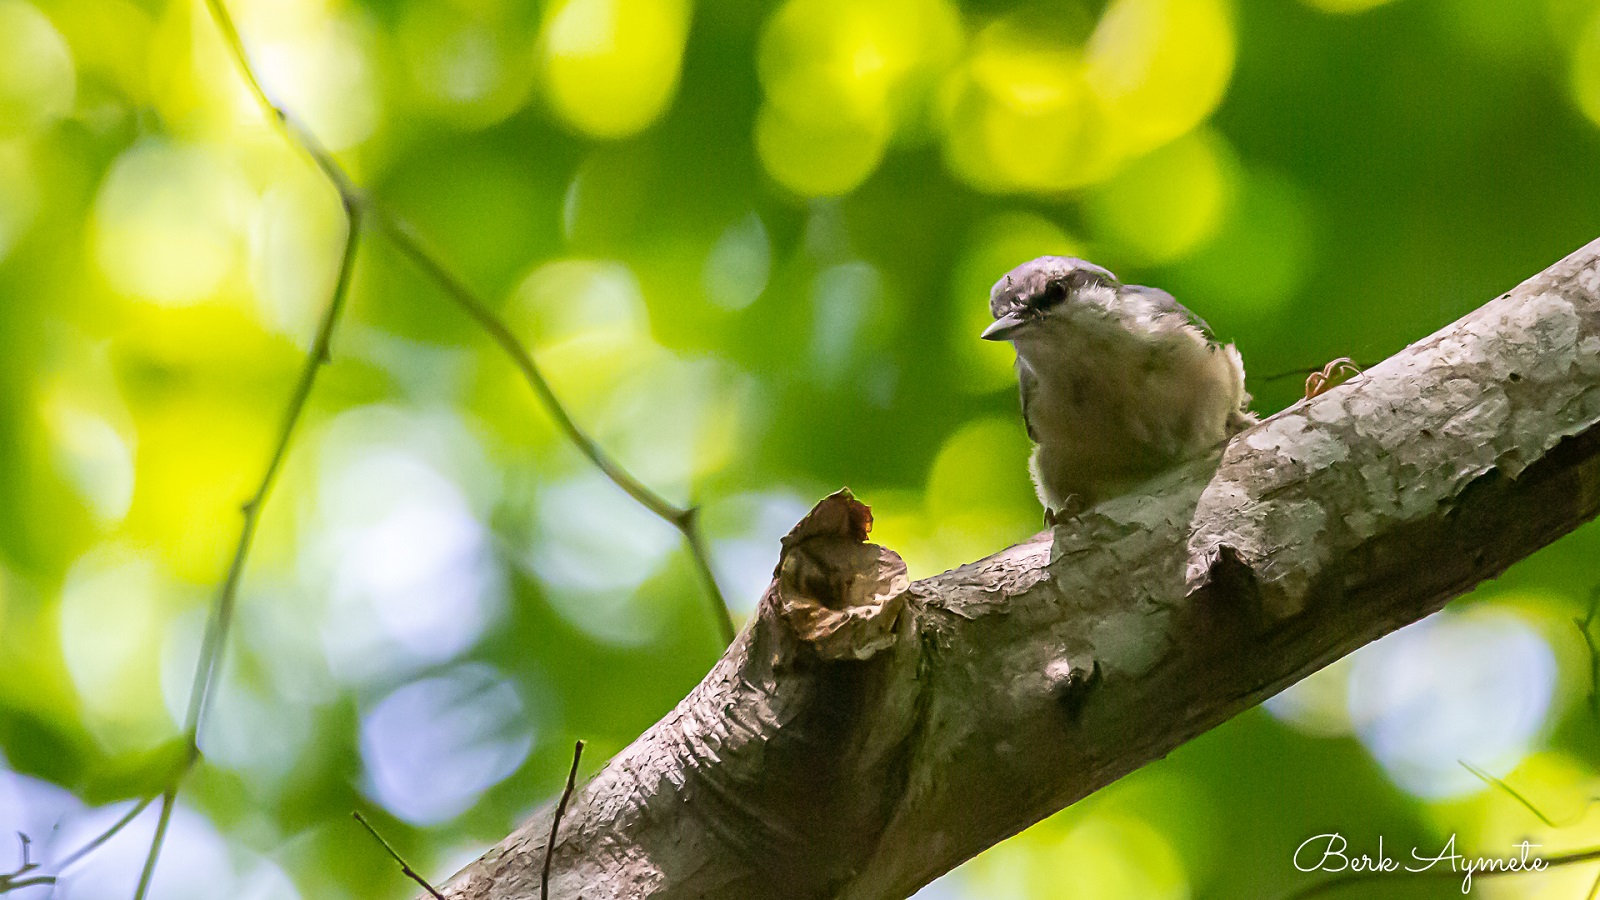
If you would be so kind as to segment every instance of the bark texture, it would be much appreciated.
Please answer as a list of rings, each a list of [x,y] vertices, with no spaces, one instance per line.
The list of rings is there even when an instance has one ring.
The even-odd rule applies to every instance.
[[[899,558],[864,541],[871,515],[845,491],[828,498],[785,539],[776,575],[754,618],[696,690],[574,793],[555,848],[552,898],[900,898],[976,853],[1120,777],[1358,647],[1419,618],[1595,516],[1600,498],[1600,240],[1343,386],[1284,411],[1235,438],[1223,453],[985,559],[907,586]],[[539,896],[549,807],[452,879],[443,891],[454,900],[528,900]]]

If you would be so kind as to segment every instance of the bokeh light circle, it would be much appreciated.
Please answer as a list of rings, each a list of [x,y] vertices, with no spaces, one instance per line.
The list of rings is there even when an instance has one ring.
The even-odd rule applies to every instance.
[[[71,52],[66,42],[48,18],[32,5],[21,0],[0,0],[0,139],[29,134],[48,126],[72,111],[76,92],[76,72]]]
[[[1082,47],[1072,21],[1038,8],[1029,8],[994,22],[978,34],[965,65],[948,79],[940,92],[945,159],[952,172],[974,187],[991,192],[1059,192],[1099,180],[1112,172],[1120,157],[1119,139],[1106,120],[1106,109],[1085,83]]]
[[[1117,257],[1141,264],[1162,265],[1183,258],[1216,233],[1229,212],[1236,186],[1238,165],[1223,137],[1205,130],[1192,133],[1130,163],[1115,176],[1087,191],[1083,212],[1098,242],[1115,250]]]
[[[499,482],[472,433],[454,416],[373,405],[348,411],[328,425],[320,443],[315,518],[304,532],[301,562],[306,578],[327,598],[320,631],[330,670],[347,683],[368,683],[450,660],[470,648],[502,612],[505,584],[483,515]]]
[[[471,663],[401,686],[372,705],[362,716],[360,743],[365,772],[363,791],[400,818],[417,825],[440,823],[468,810],[484,792],[513,773],[526,757],[535,737],[529,713],[515,686],[485,664]]]
[[[947,0],[788,0],[767,20],[758,52],[758,69],[766,100],[755,125],[756,143],[763,165],[775,180],[801,196],[830,196],[848,192],[872,174],[896,133],[917,127],[925,116],[937,80],[954,61],[962,40],[960,14]]]
[[[991,900],[1026,900],[1037,897],[1095,898],[1099,900],[1183,900],[1191,895],[1184,865],[1167,837],[1143,819],[1122,813],[1100,812],[1070,826],[1050,819],[988,850],[960,870],[966,895]]]
[[[242,226],[254,199],[248,184],[232,162],[205,148],[149,138],[126,150],[112,165],[96,197],[92,233],[97,261],[108,282],[122,294],[174,306],[190,305],[211,297],[234,270],[242,251]]]
[[[702,284],[707,297],[715,305],[728,310],[743,309],[755,301],[766,289],[772,266],[772,246],[764,223],[758,214],[754,211],[730,225],[718,238],[707,255],[702,269]]]
[[[798,117],[779,107],[767,105],[758,113],[755,129],[756,148],[766,171],[779,183],[794,193],[808,197],[841,195],[855,189],[876,169],[885,152],[889,137],[888,122],[878,119],[862,121],[825,115]]]
[[[768,20],[758,51],[758,71],[769,103],[795,117],[810,119],[828,117],[897,127],[918,111],[936,75],[953,60],[962,40],[959,11],[944,0],[788,0]]]
[[[532,39],[532,24],[521,21],[520,5],[474,2],[470,0],[411,0],[405,7],[398,24],[396,38],[415,93],[434,113],[469,127],[481,128],[504,119],[525,102],[535,83],[534,56],[526,51],[525,42]]]
[[[536,503],[534,544],[528,560],[546,591],[546,596],[553,609],[573,626],[602,642],[636,647],[657,637],[665,623],[666,610],[653,593],[639,590],[680,543],[674,528],[644,509],[601,475],[586,472],[562,481],[541,486]]]
[[[1091,91],[1105,106],[1110,126],[1128,155],[1139,155],[1189,131],[1209,117],[1222,100],[1233,71],[1237,44],[1228,0],[1112,0],[1087,45],[1085,79]]]
[[[1502,777],[1517,765],[1543,727],[1553,698],[1557,671],[1553,651],[1540,634],[1518,617],[1505,609],[1483,609],[1461,614],[1441,613],[1397,631],[1357,653],[1351,664],[1348,708],[1358,736],[1392,780],[1414,795],[1434,799],[1458,796],[1484,789],[1484,784],[1459,764],[1463,759]]]
[[[692,9],[687,0],[559,0],[548,8],[540,43],[540,55],[549,105],[562,121],[584,133],[598,138],[619,138],[638,133],[654,122],[666,110],[676,91]]]
[[[1284,175],[1258,169],[1241,173],[1227,216],[1216,232],[1171,269],[1171,289],[1183,296],[1191,294],[1211,298],[1233,311],[1264,315],[1290,305],[1311,274],[1318,245],[1315,233],[1317,222],[1305,190]]]
[[[159,651],[163,634],[171,619],[177,586],[154,563],[126,546],[104,545],[85,554],[71,567],[61,591],[59,618],[62,654],[72,683],[103,740],[114,746],[130,747],[147,746],[170,735],[171,725],[163,711],[159,671]]]
[[[1575,102],[1584,115],[1595,125],[1600,126],[1600,7],[1596,7],[1594,14],[1581,31],[1573,50],[1571,74],[1571,86]]]

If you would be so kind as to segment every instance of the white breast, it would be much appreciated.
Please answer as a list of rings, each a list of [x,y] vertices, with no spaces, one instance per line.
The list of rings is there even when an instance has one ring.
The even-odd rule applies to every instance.
[[[1081,502],[1091,503],[1125,491],[1180,462],[1209,451],[1227,439],[1230,418],[1244,405],[1243,372],[1236,349],[1211,344],[1199,330],[1187,325],[1140,336],[1102,318],[1090,323],[1062,320],[1042,323],[1040,331],[1018,343],[1019,375],[1035,380],[1028,406],[1030,425],[1039,443],[1033,463],[1041,498],[1051,509],[1060,509],[1067,494],[1078,494]]]

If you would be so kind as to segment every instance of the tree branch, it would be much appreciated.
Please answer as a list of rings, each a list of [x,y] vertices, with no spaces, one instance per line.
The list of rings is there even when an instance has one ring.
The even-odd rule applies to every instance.
[[[541,874],[541,900],[548,900],[552,855],[550,851],[554,848],[561,820],[568,802],[575,787],[577,774],[585,744],[582,740],[575,741],[573,758],[564,788],[557,802],[551,821],[550,832],[546,845],[547,849]]]
[[[1337,388],[1282,412],[1236,438],[1221,456],[1170,474],[1141,495],[1122,497],[994,556],[905,587],[898,557],[864,542],[870,515],[844,493],[827,499],[785,539],[777,575],[752,621],[692,694],[574,793],[553,852],[552,896],[564,898],[900,898],[977,853],[1167,752],[1353,650],[1422,617],[1596,515],[1600,501],[1600,241],[1596,241],[1512,291]],[[453,900],[529,900],[537,896],[552,812],[547,807],[441,889]]]
[[[200,756],[198,739],[214,688],[231,626],[239,589],[263,507],[273,488],[323,365],[331,359],[331,342],[347,299],[360,242],[362,220],[358,210],[346,203],[347,228],[335,283],[285,410],[273,447],[254,494],[242,505],[243,524],[226,575],[210,611],[193,678],[185,717],[184,736],[186,750],[183,762],[163,791],[158,821],[133,899],[142,900],[147,896],[166,835],[180,785]],[[107,838],[137,814],[137,809],[105,834]]]
[[[424,877],[410,866],[408,862],[370,823],[359,811],[352,811],[352,816],[387,853],[400,867],[403,874],[418,884],[435,900],[445,900],[442,894]]]

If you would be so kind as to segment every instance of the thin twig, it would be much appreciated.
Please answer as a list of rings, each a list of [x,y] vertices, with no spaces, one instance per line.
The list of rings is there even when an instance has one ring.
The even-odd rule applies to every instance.
[[[1315,884],[1287,896],[1284,900],[1304,900],[1325,895],[1357,883],[1379,878],[1405,878],[1416,879],[1463,878],[1465,873],[1451,869],[1429,868],[1423,871],[1414,872],[1404,869],[1392,872],[1365,871],[1350,873]],[[1542,859],[1545,869],[1588,862],[1600,859],[1600,846],[1563,855]],[[1514,870],[1502,869],[1472,872],[1473,881],[1534,872],[1532,868]]]
[[[94,837],[77,850],[69,854],[54,866],[56,875],[44,875],[18,880],[23,875],[40,865],[30,861],[28,853],[29,841],[25,835],[18,834],[23,840],[23,866],[12,873],[0,875],[0,895],[24,887],[42,884],[54,884],[60,874],[111,839],[150,806],[159,795],[154,795],[141,800],[107,829]]]
[[[39,868],[39,864],[31,860],[30,850],[31,840],[25,833],[16,832],[20,841],[22,859],[18,868],[9,873],[0,874],[0,894],[30,886],[54,884],[56,879],[52,876],[44,875],[25,877],[32,871]]]
[[[1585,643],[1589,655],[1591,684],[1588,699],[1590,711],[1596,721],[1600,723],[1600,649],[1592,632],[1592,628],[1600,607],[1600,584],[1591,590],[1587,612],[1583,619],[1574,618],[1573,621]]]
[[[86,844],[63,859],[55,868],[59,874],[99,847],[119,832],[150,806],[159,795],[153,795],[140,801],[105,831],[90,840]]]
[[[585,743],[582,739],[575,742],[573,757],[564,789],[559,799],[553,818],[544,856],[541,883],[541,900],[549,900],[549,882],[554,849],[561,820],[575,786],[578,769]]]
[[[184,732],[188,747],[185,763],[163,793],[161,814],[144,867],[135,900],[143,900],[164,840],[179,784],[199,758],[198,737],[214,686],[233,617],[239,587],[263,507],[283,465],[295,431],[304,412],[322,365],[329,361],[332,336],[343,310],[349,290],[360,238],[362,217],[359,209],[345,201],[347,228],[339,269],[332,293],[282,418],[276,442],[254,494],[242,505],[243,525],[225,578],[216,597],[201,645],[186,712]]]
[[[363,216],[374,212],[385,231],[394,236],[402,252],[419,264],[511,357],[564,432],[604,474],[637,501],[681,531],[703,575],[726,643],[734,637],[731,617],[715,583],[698,531],[695,507],[678,507],[651,491],[607,455],[571,418],[530,356],[506,325],[433,255],[427,252],[409,227],[368,198],[315,137],[272,100],[255,75],[237,28],[221,0],[207,0],[207,5],[254,98],[293,144],[307,154],[337,191],[347,218],[347,234],[337,282],[285,413],[274,449],[255,494],[243,505],[244,522],[236,549],[206,627],[186,712],[185,733],[189,746],[186,762],[163,793],[161,813],[134,900],[141,900],[146,895],[171,817],[179,785],[199,757],[198,739],[233,617],[238,589],[264,504],[280,470],[322,364],[329,360],[331,339],[347,297]]]
[[[356,821],[362,825],[374,839],[378,841],[401,868],[402,872],[426,890],[438,900],[447,900],[444,896],[429,883],[425,878],[415,871],[390,843],[375,829],[359,811],[352,811],[352,815]]]
[[[687,512],[654,493],[607,455],[569,415],[535,362],[511,330],[460,278],[450,271],[423,245],[422,240],[412,227],[385,211],[379,214],[378,222],[401,252],[442,288],[446,296],[478,324],[513,362],[554,418],[559,428],[589,461],[633,498],[656,515],[677,525]]]
[[[283,417],[274,449],[255,492],[242,508],[244,520],[240,536],[214,611],[202,644],[200,660],[191,689],[185,727],[192,754],[197,752],[196,740],[209,700],[226,635],[230,627],[239,587],[262,509],[286,458],[289,445],[306,406],[321,366],[331,359],[331,339],[347,298],[360,238],[361,216],[355,208],[347,208],[348,220],[347,232],[336,282]]]
[[[699,506],[691,506],[684,509],[681,520],[675,523],[682,533],[713,610],[724,645],[731,644],[736,635],[730,613],[717,584],[715,576],[710,564],[710,556],[699,528]]]
[[[21,861],[18,868],[7,877],[15,878],[25,874],[37,868],[39,864],[31,861],[31,840],[26,833],[20,831],[16,833],[20,843]]]
[[[1600,798],[1590,798],[1581,810],[1568,822],[1558,822],[1536,805],[1528,798],[1505,781],[1463,759],[1457,761],[1463,768],[1486,784],[1503,792],[1534,815],[1537,819],[1550,828],[1561,829],[1570,827],[1581,821],[1591,805],[1600,802]]]
[[[680,531],[701,575],[724,644],[731,643],[735,635],[732,618],[711,571],[707,552],[698,530],[697,507],[680,507],[651,490],[608,454],[571,417],[527,349],[504,322],[469,287],[431,252],[409,224],[382,208],[369,198],[365,200],[396,247],[443,290],[445,295],[481,327],[515,365],[561,431],[594,466],[635,501]]]
[[[150,850],[146,857],[133,900],[143,900],[147,896],[166,833],[169,827],[178,789],[178,784],[176,780],[162,795],[162,804]]]
[[[271,99],[256,76],[240,36],[221,0],[206,1],[253,96],[289,140],[307,154],[338,191],[349,209],[363,209],[391,237],[397,248],[443,290],[444,294],[478,324],[512,361],[560,430],[594,466],[635,501],[679,530],[700,574],[724,644],[731,643],[735,634],[730,612],[712,573],[708,553],[698,531],[697,507],[676,505],[645,485],[600,447],[574,420],[552,388],[532,356],[498,315],[425,244],[414,228],[360,189],[335,158],[293,117]]]

